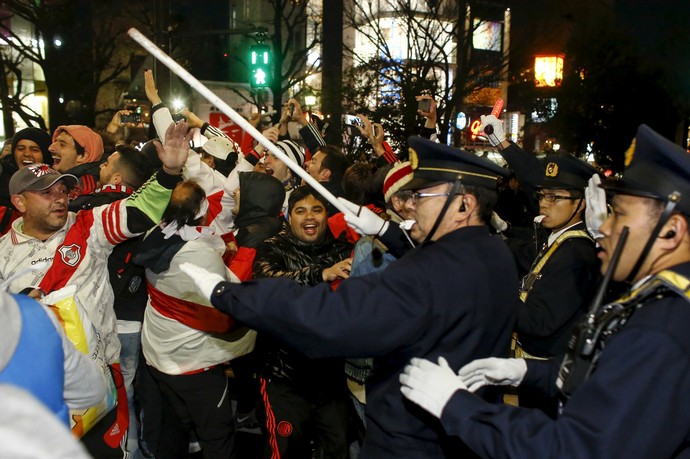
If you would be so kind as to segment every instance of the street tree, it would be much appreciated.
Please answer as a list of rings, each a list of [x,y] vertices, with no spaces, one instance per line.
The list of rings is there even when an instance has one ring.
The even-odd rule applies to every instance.
[[[344,102],[351,113],[361,111],[384,123],[384,128],[401,147],[408,136],[418,133],[420,121],[415,96],[425,93],[433,95],[438,104],[437,115],[441,141],[445,141],[455,115],[467,104],[492,106],[498,94],[498,83],[506,70],[501,32],[493,35],[492,43],[486,43],[480,48],[473,42],[474,32],[479,28],[487,26],[487,18],[497,23],[503,20],[503,10],[481,6],[479,2],[440,0],[435,1],[407,0],[382,0],[378,2],[349,1],[345,9],[345,23],[355,31],[355,46],[346,46],[344,51],[352,64],[345,70]]]
[[[121,2],[106,0],[95,2],[87,0],[54,0],[48,1],[6,0],[0,22],[0,43],[5,51],[5,73],[10,67],[6,64],[19,57],[25,67],[28,62],[42,70],[47,91],[49,127],[71,123],[93,125],[97,113],[96,102],[100,90],[107,84],[115,81],[129,68],[136,49],[132,43],[131,51],[127,51],[126,29],[134,23],[141,12],[133,8],[122,8]],[[30,113],[24,105],[19,104],[9,108],[15,109],[20,117],[42,127],[48,124],[35,113]],[[25,94],[12,94],[20,100]],[[26,28],[17,28],[16,24],[24,24]]]
[[[553,118],[545,125],[566,150],[581,155],[591,151],[600,166],[621,172],[624,164],[624,154],[639,125],[644,123],[673,140],[678,125],[681,120],[679,100],[675,99],[663,82],[663,72],[653,59],[648,59],[630,37],[623,34],[612,24],[601,22],[594,28],[575,31],[567,45],[564,79],[558,95],[558,106]]]

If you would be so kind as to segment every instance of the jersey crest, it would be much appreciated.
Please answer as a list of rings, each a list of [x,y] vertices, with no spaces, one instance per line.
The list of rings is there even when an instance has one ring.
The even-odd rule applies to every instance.
[[[59,248],[59,251],[63,262],[69,266],[74,267],[79,263],[81,255],[80,252],[80,246],[76,244],[72,244],[68,246],[63,246]]]

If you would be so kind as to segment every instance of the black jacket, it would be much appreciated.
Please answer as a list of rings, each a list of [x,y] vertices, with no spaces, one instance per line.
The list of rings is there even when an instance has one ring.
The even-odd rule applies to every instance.
[[[541,270],[539,279],[535,281],[524,302],[519,303],[516,327],[520,343],[527,352],[535,356],[548,357],[561,355],[567,351],[569,339],[576,324],[586,312],[600,282],[600,263],[597,257],[595,244],[591,239],[579,238],[572,238],[564,241],[553,253]],[[579,223],[567,231],[586,231],[584,223]],[[542,258],[538,256],[535,263]]]
[[[256,278],[269,277],[278,277],[289,278],[301,285],[315,285],[323,282],[322,277],[323,270],[348,257],[352,249],[351,245],[343,240],[335,240],[327,228],[322,241],[314,243],[303,242],[292,235],[289,229],[268,240],[264,246],[258,250],[254,265],[254,274]],[[328,386],[330,382],[336,383],[344,381],[344,362],[340,359],[325,359],[313,360],[306,357],[301,353],[286,345],[273,340],[262,334],[257,345],[258,349],[264,354],[266,365],[264,369],[266,376],[287,379],[302,385]]]

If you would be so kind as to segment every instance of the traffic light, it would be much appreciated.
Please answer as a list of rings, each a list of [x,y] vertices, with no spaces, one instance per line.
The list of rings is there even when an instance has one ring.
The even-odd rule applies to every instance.
[[[270,46],[263,44],[258,44],[250,47],[250,83],[251,87],[258,88],[270,86],[271,82],[271,55]]]

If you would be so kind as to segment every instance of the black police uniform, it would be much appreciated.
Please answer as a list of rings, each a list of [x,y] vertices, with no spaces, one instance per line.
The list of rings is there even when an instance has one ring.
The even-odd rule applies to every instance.
[[[444,434],[440,425],[427,413],[405,400],[400,391],[398,377],[411,357],[423,357],[434,360],[443,355],[455,369],[475,358],[506,355],[514,320],[516,271],[510,253],[501,239],[490,234],[487,226],[472,226],[455,230],[433,242],[423,243],[380,273],[346,279],[335,292],[326,284],[303,288],[286,279],[268,279],[240,284],[219,283],[212,299],[213,305],[257,330],[269,332],[312,358],[335,357],[375,357],[374,373],[367,382],[367,435],[360,455],[361,459],[473,457],[464,445]],[[409,142],[415,157],[413,164],[417,177],[444,182],[463,175],[469,183],[487,186],[504,173],[500,168],[473,155],[419,138],[411,138]],[[487,391],[486,397],[498,401],[500,393]]]
[[[582,317],[590,304],[600,280],[600,263],[596,254],[595,244],[582,221],[568,228],[549,244],[544,241],[543,246],[532,262],[522,283],[515,330],[518,338],[515,356],[545,358],[563,355],[568,347],[568,341],[574,326]],[[512,144],[504,154],[510,165],[520,172],[522,179],[536,189],[561,189],[580,190],[584,202],[584,190],[589,180],[597,171],[590,165],[570,155],[548,155],[545,160],[545,167],[538,167],[541,176],[536,177],[533,170],[527,172],[527,165],[536,165],[531,158]],[[555,398],[546,398],[528,388],[521,388],[518,392],[520,406],[540,408],[555,419],[559,401]],[[509,244],[517,261],[529,251],[517,250],[521,244]],[[533,242],[526,242],[527,247],[531,248]]]
[[[580,222],[564,230],[550,245],[545,244],[534,260],[527,276],[523,279],[520,304],[516,324],[520,347],[529,354],[540,357],[552,357],[565,353],[573,327],[587,310],[600,279],[599,271],[600,263],[597,257],[594,241],[587,232],[584,222]],[[535,185],[539,189],[571,189],[583,192],[589,180],[597,171],[584,162],[571,156],[548,156],[542,177]]]
[[[690,364],[690,266],[686,261],[643,280],[614,305],[601,306],[593,316],[606,332],[595,341],[594,352],[585,358],[582,347],[573,346],[561,368],[558,384],[570,397],[557,420],[548,419],[541,411],[520,409],[504,405],[490,405],[466,391],[457,391],[443,411],[441,420],[447,432],[462,439],[483,457],[578,458],[690,458]],[[655,198],[668,203],[670,194],[678,191],[682,196],[675,210],[690,215],[690,191],[690,158],[685,151],[642,125],[628,154],[634,155],[620,182],[606,188],[618,193]],[[555,392],[558,363],[551,361],[528,361],[528,370],[522,385],[541,385],[545,392]],[[589,371],[573,372],[573,362],[586,363]],[[576,337],[588,336],[594,329],[585,323]]]

